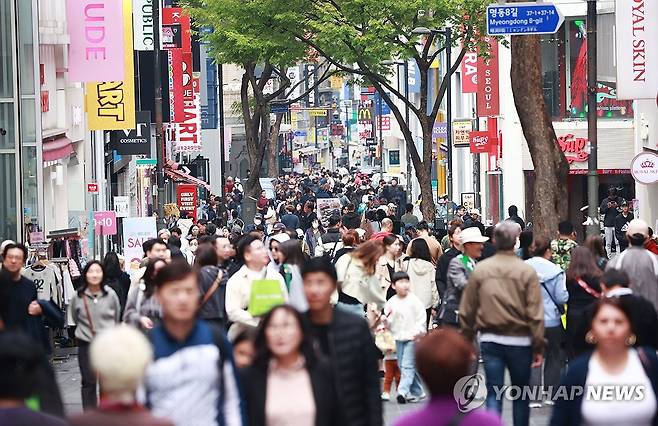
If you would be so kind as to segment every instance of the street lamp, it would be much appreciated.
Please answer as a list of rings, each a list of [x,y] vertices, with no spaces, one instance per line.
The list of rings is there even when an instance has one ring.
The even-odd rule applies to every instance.
[[[449,79],[446,92],[446,103],[447,107],[446,116],[446,125],[447,135],[446,139],[447,151],[447,191],[449,199],[452,201],[453,196],[452,181],[453,180],[452,173],[452,113],[451,98],[452,94],[451,83],[451,76],[450,69],[452,65],[451,56],[452,31],[450,26],[447,26],[443,29],[431,29],[424,27],[417,27],[412,30],[412,35],[422,35],[439,34],[443,36],[445,40],[447,71],[444,77]]]

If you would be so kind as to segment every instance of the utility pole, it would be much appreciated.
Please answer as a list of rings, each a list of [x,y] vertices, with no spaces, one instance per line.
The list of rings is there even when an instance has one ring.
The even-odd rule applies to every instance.
[[[404,92],[407,102],[405,102],[405,124],[409,127],[410,132],[410,110],[408,102],[409,100],[409,71],[408,60],[405,60],[403,68],[404,70]],[[412,180],[411,176],[412,172],[412,161],[409,148],[407,147],[406,151],[407,153],[407,200],[409,203],[413,203],[412,190]]]
[[[220,143],[220,161],[221,165],[220,170],[220,177],[221,187],[220,192],[221,196],[220,205],[220,214],[223,217],[226,194],[225,193],[225,184],[226,174],[225,167],[226,163],[225,154],[225,123],[224,110],[223,69],[223,64],[217,64],[219,93],[218,99]],[[227,220],[229,219],[227,213]]]
[[[165,187],[164,182],[164,172],[165,154],[163,134],[162,87],[160,61],[160,0],[155,0],[152,4],[153,21],[154,59],[153,63],[155,100],[154,107],[155,107],[156,151],[157,160],[156,173],[157,189],[156,208],[158,220],[164,220]]]
[[[448,79],[446,94],[446,123],[447,135],[446,139],[447,149],[447,191],[449,200],[453,201],[452,152],[452,107],[451,103],[452,93],[451,85],[452,75],[450,69],[452,65],[451,56],[451,41],[452,43],[451,27],[447,26],[444,30],[446,50],[446,62],[447,66],[446,75],[443,77]]]
[[[383,121],[382,112],[383,112],[382,103],[383,100],[381,94],[376,98],[378,102],[377,103],[377,116],[379,131],[379,140],[380,174],[380,179],[383,179],[384,167],[384,155],[383,150],[384,150],[382,122]]]
[[[350,169],[350,148],[351,132],[350,113],[350,109],[351,99],[349,104],[346,100],[345,102],[346,114],[347,137],[346,145],[347,153],[347,166],[348,172]]]
[[[588,124],[588,137],[590,145],[590,151],[588,159],[588,176],[587,180],[588,196],[588,216],[592,219],[592,223],[587,227],[587,235],[596,235],[600,234],[600,226],[593,220],[598,218],[598,202],[597,149],[597,19],[596,0],[587,0],[587,18],[586,23],[587,41],[587,77],[588,93],[587,100],[588,110],[587,114]]]

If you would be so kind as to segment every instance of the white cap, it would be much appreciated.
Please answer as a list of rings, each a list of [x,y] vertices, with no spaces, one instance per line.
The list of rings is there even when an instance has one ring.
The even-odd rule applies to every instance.
[[[462,244],[469,243],[481,243],[485,242],[489,240],[489,238],[481,235],[479,228],[474,226],[462,230],[462,231],[459,235],[460,240]]]
[[[474,208],[470,209],[470,214],[474,214],[479,216],[481,215],[479,210],[477,208]]]
[[[629,236],[632,236],[636,234],[641,234],[645,236],[645,237],[649,235],[648,228],[648,224],[644,220],[640,219],[634,219],[629,222],[626,234]]]

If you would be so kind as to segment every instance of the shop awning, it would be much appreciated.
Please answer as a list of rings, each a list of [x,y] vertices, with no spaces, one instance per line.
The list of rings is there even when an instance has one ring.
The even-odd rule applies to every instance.
[[[50,162],[63,159],[67,157],[74,151],[71,139],[64,136],[60,136],[51,141],[44,141],[42,146],[43,148],[43,162]]]
[[[205,187],[208,191],[212,191],[210,185],[203,181],[180,170],[175,170],[165,166],[164,170],[165,174],[173,179],[177,182],[183,182],[200,186]]]

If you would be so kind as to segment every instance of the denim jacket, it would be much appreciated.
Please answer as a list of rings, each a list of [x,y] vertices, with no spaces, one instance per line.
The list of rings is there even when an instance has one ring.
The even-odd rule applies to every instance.
[[[566,287],[566,282],[565,273],[561,267],[542,257],[534,257],[525,261],[526,263],[533,267],[537,273],[539,279],[540,285],[543,284],[541,289],[544,307],[544,319],[545,327],[555,327],[560,325],[560,315],[556,303],[562,305],[568,302],[568,293]]]

